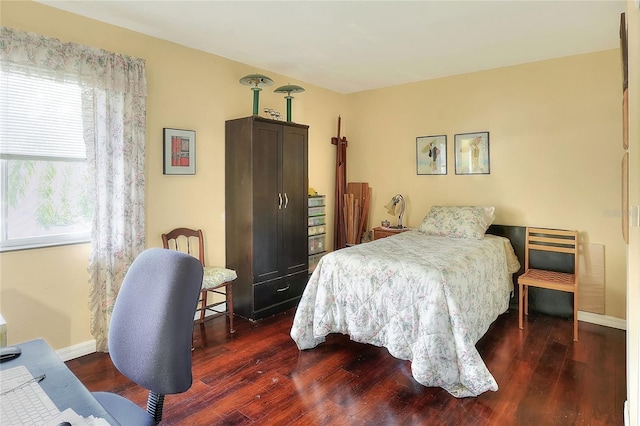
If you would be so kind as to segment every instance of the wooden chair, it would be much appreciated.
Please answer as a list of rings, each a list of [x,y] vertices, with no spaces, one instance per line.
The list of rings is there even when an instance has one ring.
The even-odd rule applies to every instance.
[[[578,300],[577,296],[578,286],[578,231],[528,227],[526,231],[525,246],[525,272],[518,278],[519,290],[519,328],[523,330],[523,314],[528,316],[528,290],[530,286],[573,293],[573,340],[578,342]],[[565,253],[573,256],[573,272],[560,272],[531,268],[530,263],[531,254],[535,251]]]
[[[162,235],[163,248],[185,252],[199,259],[204,269],[204,273],[198,311],[200,312],[199,324],[205,322],[205,315],[208,310],[214,314],[207,317],[208,320],[222,315],[228,314],[230,326],[229,332],[234,334],[233,319],[233,299],[232,282],[237,278],[236,271],[221,267],[207,267],[205,264],[204,243],[203,232],[199,229],[195,230],[187,228],[177,228],[167,233]],[[208,303],[208,292],[224,296],[224,300]],[[226,310],[220,310],[219,306],[226,303]]]

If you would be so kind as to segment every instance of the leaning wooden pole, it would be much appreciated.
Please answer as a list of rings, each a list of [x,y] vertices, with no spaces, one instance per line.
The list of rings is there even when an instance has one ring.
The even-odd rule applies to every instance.
[[[344,210],[344,195],[346,191],[346,149],[348,143],[346,137],[340,137],[341,119],[340,115],[338,118],[338,128],[337,137],[331,137],[331,143],[337,146],[336,159],[335,197],[334,226],[334,250],[346,247],[346,232]]]

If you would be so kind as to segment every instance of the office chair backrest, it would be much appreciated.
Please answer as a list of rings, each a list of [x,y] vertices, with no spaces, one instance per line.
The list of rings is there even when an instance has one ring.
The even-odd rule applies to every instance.
[[[192,384],[191,355],[193,320],[201,288],[203,268],[199,260],[185,253],[159,248],[152,248],[146,250],[137,257],[126,274],[113,310],[109,333],[109,351],[113,362],[118,370],[133,381],[157,394],[173,394],[187,391]]]

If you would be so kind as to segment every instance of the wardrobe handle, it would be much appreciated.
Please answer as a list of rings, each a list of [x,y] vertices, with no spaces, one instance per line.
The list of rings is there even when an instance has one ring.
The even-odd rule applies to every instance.
[[[283,203],[282,194],[280,193],[278,194],[279,202],[278,209],[282,209],[282,201]]]
[[[288,197],[286,191],[284,194],[285,199],[285,203],[284,208],[286,209],[288,205]]]
[[[276,291],[278,292],[282,292],[286,291],[290,289],[290,285],[285,286],[287,287],[277,289]]]

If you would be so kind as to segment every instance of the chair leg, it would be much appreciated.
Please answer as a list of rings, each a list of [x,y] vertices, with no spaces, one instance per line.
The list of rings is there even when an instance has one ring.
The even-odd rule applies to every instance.
[[[527,317],[529,312],[528,292],[529,286],[524,286],[524,315],[527,315]]]
[[[574,336],[573,340],[577,342],[578,340],[578,302],[577,293],[573,292],[574,298],[574,315],[573,322],[574,320],[573,329]]]
[[[233,324],[234,319],[233,298],[232,283],[229,283],[226,287],[225,291],[226,295],[227,310],[229,318],[230,326],[230,334],[236,333]]]
[[[518,305],[519,303],[519,328],[523,330],[523,307],[524,291],[523,287],[525,287],[521,284],[519,284]]]
[[[200,347],[205,347],[208,345],[207,340],[207,336],[206,332],[205,323],[204,322],[200,322],[199,324],[200,336],[201,343]]]
[[[203,323],[205,318],[207,302],[207,290],[202,290],[201,293],[201,303],[200,322]]]

